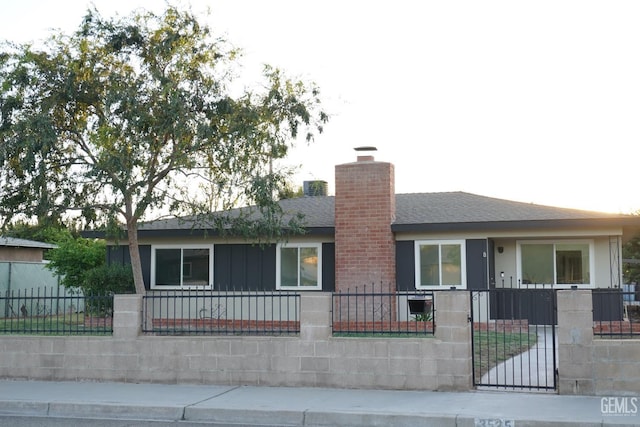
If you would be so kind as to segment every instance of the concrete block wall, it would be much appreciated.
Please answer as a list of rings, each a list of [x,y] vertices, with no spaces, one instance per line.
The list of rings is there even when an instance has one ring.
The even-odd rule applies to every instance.
[[[140,331],[142,302],[140,296],[117,296],[114,306],[114,333],[112,337],[4,336],[0,342],[0,377],[45,380],[82,380],[105,381],[208,384],[400,389],[413,390],[469,390],[471,386],[471,364],[470,325],[468,321],[469,293],[464,291],[439,292],[436,298],[437,321],[435,338],[340,338],[331,336],[331,294],[303,293],[301,304],[301,331],[299,337],[209,336],[177,337],[142,335]]]
[[[583,394],[590,395],[594,393],[594,385],[592,375],[591,347],[593,340],[593,323],[591,307],[591,291],[573,290],[571,291],[559,291],[557,295],[558,323],[558,356],[559,390],[561,394]]]
[[[610,339],[594,338],[593,329],[592,299],[590,290],[567,290],[558,292],[558,312],[559,390],[560,394],[615,396],[627,395],[636,396],[640,393],[640,339]]]

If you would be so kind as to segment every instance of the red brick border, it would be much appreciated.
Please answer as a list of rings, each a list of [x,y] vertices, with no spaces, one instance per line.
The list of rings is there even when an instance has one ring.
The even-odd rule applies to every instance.
[[[640,323],[632,323],[628,321],[605,321],[601,322],[594,322],[593,329],[595,335],[621,334],[622,335],[637,335],[638,338],[640,338]]]
[[[416,333],[434,333],[434,325],[432,321],[343,321],[341,322],[333,322],[333,333],[352,332],[361,332],[365,333],[369,332],[384,333],[388,332],[393,333],[409,332]]]
[[[113,318],[110,316],[106,317],[102,317],[84,316],[84,326],[89,328],[104,327],[112,328],[113,324]]]
[[[276,332],[280,331],[285,332],[292,332],[300,330],[300,321],[262,320],[234,319],[177,319],[157,318],[152,320],[153,330],[179,329],[187,331],[192,330],[220,331],[224,332],[245,331],[261,331]]]

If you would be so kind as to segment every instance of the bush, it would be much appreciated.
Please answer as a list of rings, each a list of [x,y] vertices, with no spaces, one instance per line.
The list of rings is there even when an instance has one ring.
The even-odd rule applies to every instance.
[[[102,298],[105,296],[111,296],[115,294],[126,294],[135,293],[135,288],[131,266],[113,265],[104,265],[93,268],[83,275],[83,283],[82,288],[86,297],[85,304],[85,309],[87,314],[101,317],[112,313],[113,307],[113,298]]]
[[[99,266],[91,269],[84,274],[82,287],[86,293],[106,295],[107,294],[122,294],[135,293],[135,289],[132,270],[130,265],[124,266],[115,264]]]
[[[58,247],[49,252],[50,261],[47,265],[48,268],[61,276],[61,284],[68,288],[78,288],[85,289],[85,277],[88,272],[105,264],[106,258],[106,246],[104,241],[81,238],[75,238],[68,236],[57,242]]]

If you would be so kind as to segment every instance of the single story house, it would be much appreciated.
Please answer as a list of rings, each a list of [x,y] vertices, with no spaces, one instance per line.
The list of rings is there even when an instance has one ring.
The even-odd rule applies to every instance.
[[[4,295],[8,293],[27,295],[37,288],[46,288],[48,293],[53,288],[59,286],[60,278],[52,271],[47,268],[47,262],[44,258],[45,251],[55,248],[57,245],[36,241],[4,236],[0,236],[0,294]],[[7,305],[0,305],[0,316],[6,316]]]
[[[44,251],[55,248],[57,246],[52,244],[24,239],[0,236],[0,261],[23,262],[43,262]]]
[[[214,231],[199,227],[187,218],[161,220],[143,224],[138,229],[145,284],[148,290],[189,289],[227,290],[232,289],[271,290],[342,291],[376,283],[389,290],[486,289],[505,287],[524,289],[543,285],[558,288],[618,288],[622,281],[622,244],[640,231],[640,217],[560,208],[503,200],[461,192],[394,194],[394,166],[390,163],[375,161],[372,155],[359,156],[356,162],[339,165],[335,167],[335,196],[317,195],[283,200],[279,203],[286,214],[304,214],[306,233],[284,241],[258,245],[238,238],[224,237]],[[126,242],[120,242],[120,246],[111,246],[108,252],[108,262],[127,263],[129,257]],[[318,185],[310,185],[313,194],[318,194]]]

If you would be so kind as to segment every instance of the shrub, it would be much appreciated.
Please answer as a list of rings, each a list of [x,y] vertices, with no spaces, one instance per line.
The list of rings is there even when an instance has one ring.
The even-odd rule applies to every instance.
[[[49,252],[50,261],[46,266],[61,277],[61,284],[68,288],[78,288],[85,289],[85,276],[88,272],[105,264],[106,256],[106,246],[104,241],[81,238],[75,238],[68,236],[57,242],[58,247]]]
[[[82,288],[86,297],[85,304],[86,313],[95,316],[104,316],[112,313],[113,307],[113,299],[103,297],[118,294],[122,294],[135,293],[135,288],[131,266],[113,265],[104,265],[93,268],[84,274]]]

